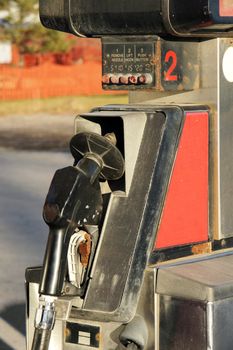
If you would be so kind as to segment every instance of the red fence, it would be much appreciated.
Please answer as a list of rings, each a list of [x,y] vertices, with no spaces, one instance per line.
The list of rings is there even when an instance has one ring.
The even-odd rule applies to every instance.
[[[71,53],[65,54],[27,55],[21,58],[14,52],[14,66],[4,65],[0,65],[0,100],[38,98],[52,97],[57,96],[88,95],[94,95],[103,93],[101,86],[101,56],[100,43],[95,41],[81,41],[78,46],[72,49]]]
[[[0,99],[14,99],[37,98],[51,97],[55,96],[82,95],[91,95],[100,94],[103,92],[101,88],[101,67],[99,63],[95,62],[85,63],[69,66],[47,63],[37,66],[29,68],[3,67],[0,68]]]

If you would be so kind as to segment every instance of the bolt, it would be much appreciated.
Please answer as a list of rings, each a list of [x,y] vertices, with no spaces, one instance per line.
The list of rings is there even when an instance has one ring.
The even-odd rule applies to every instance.
[[[133,75],[129,77],[129,82],[132,84],[137,84],[138,78],[137,80],[137,76]]]
[[[143,74],[142,76],[141,74],[138,78],[138,82],[141,84],[148,84],[152,83],[153,79],[151,75],[152,74]]]
[[[110,82],[110,76],[106,74],[102,76],[102,83],[105,84],[109,84]]]
[[[113,133],[108,133],[104,135],[104,138],[109,141],[109,142],[115,146],[117,142],[116,136],[115,133],[111,132]]]
[[[70,292],[70,287],[67,286],[65,289],[65,292],[68,293]]]
[[[110,83],[114,84],[118,84],[119,83],[119,79],[120,77],[116,75],[114,75],[110,77]]]
[[[120,77],[119,80],[120,83],[123,84],[127,85],[129,82],[129,75],[124,75]]]

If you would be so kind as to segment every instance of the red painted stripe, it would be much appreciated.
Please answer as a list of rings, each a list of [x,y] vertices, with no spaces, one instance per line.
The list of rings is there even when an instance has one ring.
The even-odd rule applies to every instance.
[[[219,0],[219,15],[223,17],[229,17],[233,16],[233,9],[232,0]]]
[[[162,248],[204,241],[208,239],[208,112],[190,112],[186,114],[186,118],[180,141],[171,179],[160,224],[155,249]]]

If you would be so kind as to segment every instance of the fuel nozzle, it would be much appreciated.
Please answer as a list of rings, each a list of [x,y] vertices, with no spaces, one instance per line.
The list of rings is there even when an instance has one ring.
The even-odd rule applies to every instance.
[[[49,228],[49,233],[43,266],[42,275],[39,288],[40,300],[40,304],[35,317],[35,330],[32,350],[47,350],[49,346],[49,341],[55,318],[55,312],[54,300],[58,297],[62,295],[65,278],[67,274],[67,258],[70,241],[73,234],[84,227],[90,225],[98,225],[100,220],[103,206],[100,186],[99,182],[100,178],[108,180],[117,180],[124,174],[124,161],[122,155],[115,145],[116,139],[114,134],[107,134],[105,137],[97,134],[84,132],[76,134],[71,140],[70,145],[70,149],[74,159],[74,166],[69,166],[65,168],[57,170],[52,180],[45,202],[43,212],[43,217]]]

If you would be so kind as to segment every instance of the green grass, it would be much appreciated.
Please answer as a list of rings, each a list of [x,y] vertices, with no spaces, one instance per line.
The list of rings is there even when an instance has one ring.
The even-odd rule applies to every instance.
[[[56,114],[79,113],[88,112],[91,108],[108,104],[123,104],[128,103],[128,95],[100,95],[98,96],[88,96],[66,97],[59,97],[43,99],[11,101],[0,101],[0,117],[8,115],[33,114],[41,113]]]

